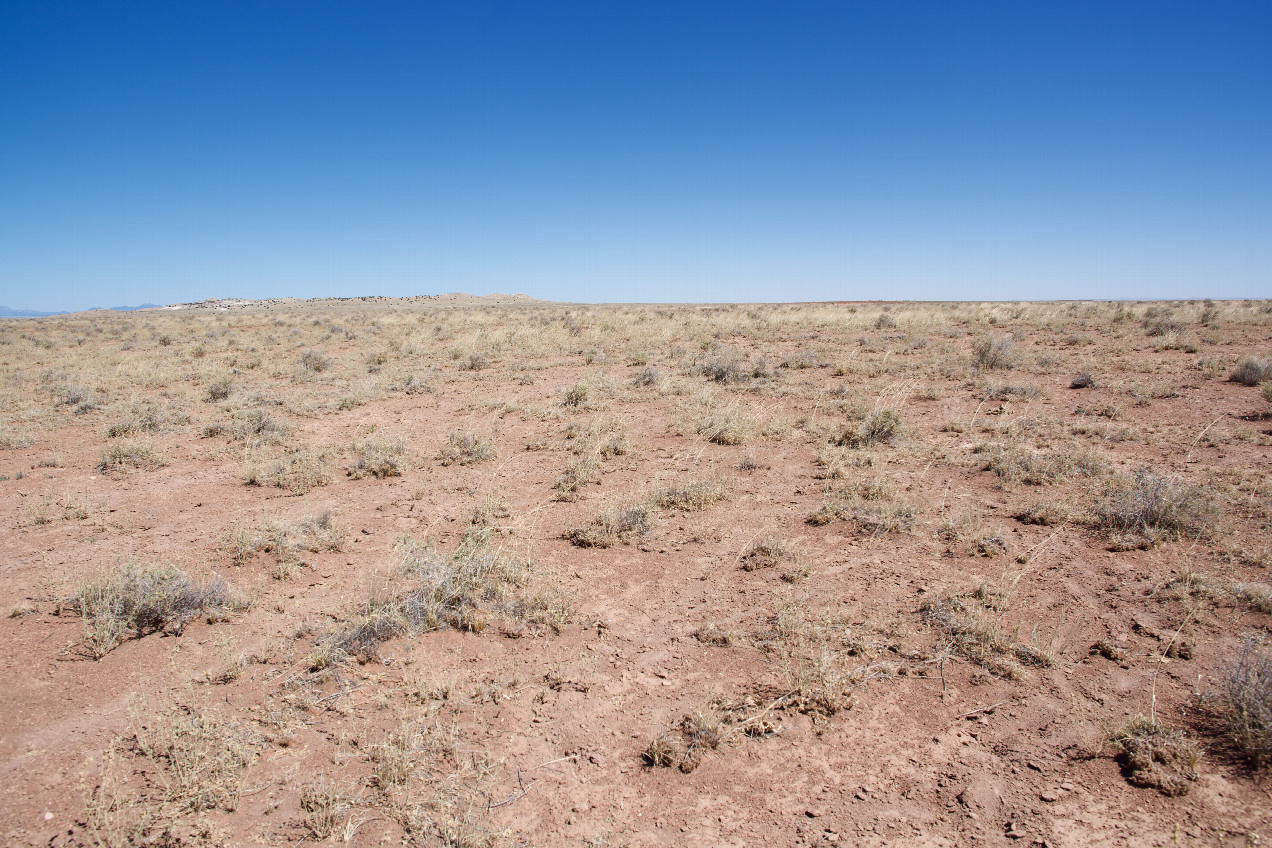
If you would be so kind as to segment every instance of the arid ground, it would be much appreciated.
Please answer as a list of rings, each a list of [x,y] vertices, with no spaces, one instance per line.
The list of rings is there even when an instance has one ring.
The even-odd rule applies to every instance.
[[[461,846],[1050,845],[1256,845],[1272,837],[1272,660],[1269,656],[1272,469],[1272,303],[1258,302],[579,306],[457,296],[403,300],[228,302],[0,322],[0,836],[11,846],[410,844]]]

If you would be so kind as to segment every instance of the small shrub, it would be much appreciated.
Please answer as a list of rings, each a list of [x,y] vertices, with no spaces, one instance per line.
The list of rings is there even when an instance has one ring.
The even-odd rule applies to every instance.
[[[1129,783],[1136,786],[1156,789],[1166,796],[1181,796],[1189,793],[1190,783],[1198,779],[1197,769],[1200,759],[1200,749],[1179,731],[1155,723],[1143,715],[1138,715],[1111,736],[1111,741],[1120,749],[1119,758]]]
[[[972,347],[972,362],[975,370],[1003,370],[1012,368],[1015,363],[1015,345],[1011,335],[1005,336],[987,336],[975,341]]]
[[[458,431],[453,431],[450,435],[446,444],[439,453],[439,461],[444,466],[455,464],[465,466],[491,459],[494,455],[493,445],[470,432]]]
[[[589,454],[585,454],[568,461],[564,470],[554,487],[557,493],[556,500],[571,501],[577,499],[580,490],[584,485],[598,480],[599,465],[595,457]]]
[[[633,378],[633,384],[639,387],[645,387],[657,385],[660,379],[660,374],[657,369],[647,365],[638,369]]]
[[[474,372],[482,370],[489,366],[490,362],[488,358],[484,355],[479,353],[471,353],[467,359],[460,361],[459,370]]]
[[[1094,455],[1087,453],[1076,454],[1058,451],[1036,452],[1022,447],[990,444],[979,446],[974,451],[978,453],[990,453],[985,468],[1000,478],[1011,483],[1021,482],[1040,486],[1077,476],[1094,476],[1100,474],[1104,464]]]
[[[238,416],[232,425],[226,428],[234,441],[243,441],[253,445],[268,444],[279,444],[286,438],[290,431],[287,425],[271,416],[267,411],[260,409],[251,409]]]
[[[402,476],[406,451],[405,444],[399,439],[375,438],[361,443],[355,443],[352,447],[354,461],[347,471],[348,476],[355,480],[370,476],[379,479]]]
[[[745,441],[752,427],[752,418],[735,402],[721,408],[711,408],[698,419],[696,426],[697,433],[713,443],[726,446],[740,445]]]
[[[1209,530],[1212,520],[1213,506],[1203,490],[1147,469],[1140,469],[1130,476],[1120,476],[1108,482],[1095,508],[1096,518],[1101,525],[1118,533],[1155,544],[1167,538],[1205,535]]]
[[[952,641],[954,649],[965,658],[981,666],[994,675],[1009,679],[1019,679],[1023,673],[1019,663],[1049,667],[1054,661],[1051,655],[1030,645],[1015,640],[1014,635],[1003,631],[1000,615],[992,612],[1004,604],[987,586],[977,591],[982,603],[970,603],[962,598],[944,598],[927,602],[920,608],[925,622],[944,632]]]
[[[1257,768],[1272,764],[1272,649],[1249,636],[1243,643],[1237,654],[1222,671],[1216,699],[1225,715],[1230,736]]]
[[[470,532],[449,556],[438,551],[429,543],[406,539],[399,551],[398,574],[410,584],[401,594],[382,586],[374,591],[349,626],[323,641],[321,647],[334,659],[350,656],[365,660],[375,657],[380,643],[400,635],[435,630],[445,626],[465,631],[481,632],[494,614],[528,626],[547,627],[558,633],[569,618],[569,600],[554,588],[536,580],[532,562],[511,556],[489,545],[489,533]]]
[[[811,526],[824,526],[836,520],[844,520],[853,523],[860,531],[874,535],[907,532],[913,528],[915,521],[914,508],[896,498],[890,481],[881,478],[861,481],[853,485],[828,491],[824,497],[823,505],[805,520]]]
[[[130,630],[139,638],[150,632],[174,631],[179,633],[189,620],[198,615],[226,608],[230,604],[228,586],[218,578],[208,582],[199,582],[174,566],[152,567],[127,565],[110,572],[94,576],[78,588],[65,604],[83,616],[89,649],[99,658],[115,648]]]
[[[309,349],[302,353],[299,360],[299,365],[302,371],[310,373],[320,373],[328,370],[333,366],[333,361],[320,351],[313,349]]]
[[[210,383],[207,390],[206,399],[209,402],[214,402],[226,400],[230,395],[233,384],[233,379],[231,375],[226,375]]]
[[[659,510],[674,509],[684,511],[700,511],[728,496],[728,488],[718,481],[695,481],[679,485],[663,487],[654,491],[649,497],[649,502],[652,507]]]
[[[1229,376],[1229,381],[1248,386],[1256,386],[1265,382],[1272,381],[1272,361],[1266,358],[1247,356],[1241,359]]]

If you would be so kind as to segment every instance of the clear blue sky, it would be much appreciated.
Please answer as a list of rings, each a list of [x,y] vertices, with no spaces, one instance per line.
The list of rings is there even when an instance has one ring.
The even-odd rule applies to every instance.
[[[1272,3],[964,2],[900,3],[679,2],[479,3],[0,2],[0,304],[18,308],[63,309],[236,296],[250,297],[517,291],[549,299],[587,301],[1272,297]]]

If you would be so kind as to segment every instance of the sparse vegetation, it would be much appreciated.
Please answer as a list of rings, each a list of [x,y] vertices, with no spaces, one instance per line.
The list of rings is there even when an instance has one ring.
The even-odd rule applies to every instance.
[[[972,363],[974,368],[979,371],[1011,369],[1015,365],[1016,357],[1016,346],[1013,338],[1009,335],[999,336],[992,335],[980,338],[973,343],[972,350]]]

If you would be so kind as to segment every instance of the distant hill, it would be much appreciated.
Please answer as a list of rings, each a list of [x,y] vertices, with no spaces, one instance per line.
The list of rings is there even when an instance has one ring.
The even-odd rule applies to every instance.
[[[67,311],[53,311],[17,310],[4,306],[0,306],[0,318],[13,318],[44,317],[58,315],[71,314]],[[138,306],[94,307],[83,311],[133,311],[152,308],[158,308],[157,304],[146,303]]]
[[[0,318],[37,317],[43,317],[52,315],[65,314],[64,312],[48,312],[29,310],[17,310],[4,306],[0,306]]]

